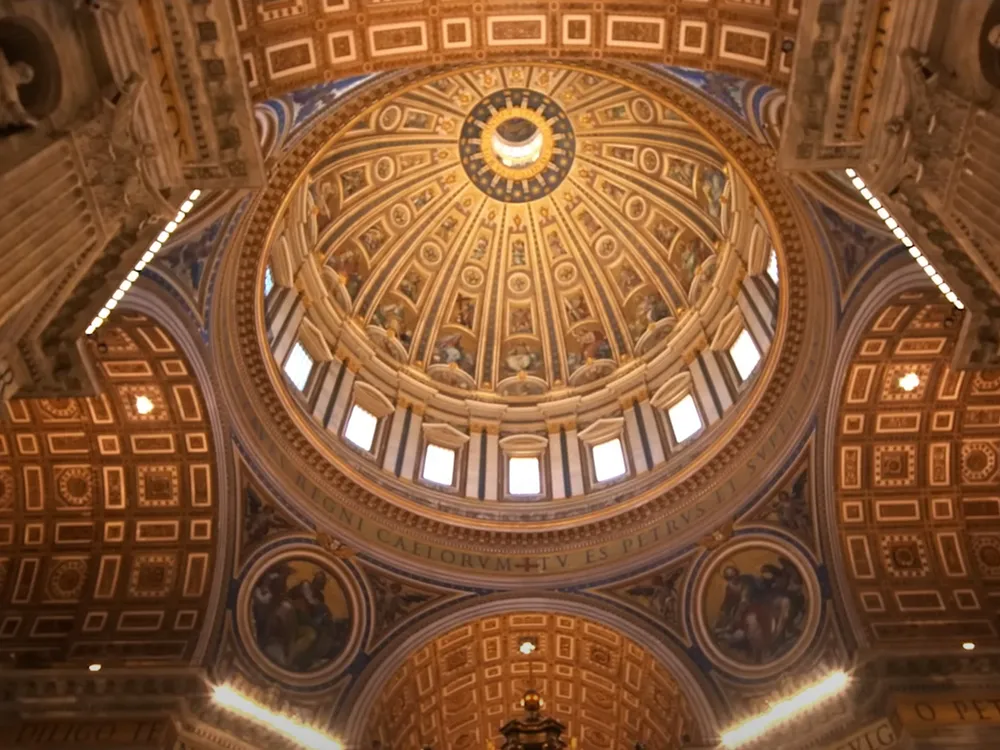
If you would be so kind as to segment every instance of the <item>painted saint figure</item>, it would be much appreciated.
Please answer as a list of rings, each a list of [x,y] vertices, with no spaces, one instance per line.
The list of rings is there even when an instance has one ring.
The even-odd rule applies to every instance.
[[[725,595],[713,626],[714,635],[718,643],[727,650],[754,664],[766,663],[779,657],[791,649],[803,632],[806,610],[806,601],[802,577],[791,561],[783,556],[778,556],[777,566],[769,563],[762,565],[759,574],[744,573],[735,565],[726,565],[722,574],[725,581]]]
[[[295,571],[290,564],[280,564],[264,573],[252,591],[251,604],[256,640],[263,653],[277,665],[295,672],[313,671],[336,657],[343,649],[350,632],[350,618],[337,617],[331,612],[327,598],[328,577],[324,571],[315,569],[311,578],[304,578],[289,588],[288,581]]]

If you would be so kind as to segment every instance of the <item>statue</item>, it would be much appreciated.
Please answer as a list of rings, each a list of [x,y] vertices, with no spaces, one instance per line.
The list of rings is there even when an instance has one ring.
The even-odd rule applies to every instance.
[[[92,175],[90,185],[102,209],[112,216],[116,215],[123,219],[123,231],[136,234],[151,222],[172,216],[176,210],[157,190],[148,172],[148,164],[155,156],[155,148],[150,144],[142,141],[135,131],[134,122],[139,99],[146,81],[134,72],[124,83],[116,101],[105,99],[98,116],[78,129],[74,136],[80,145],[87,171]]]
[[[0,50],[0,128],[17,127],[34,127],[39,123],[24,107],[21,102],[18,88],[31,82],[34,78],[35,72],[31,66],[24,62],[20,61],[13,63],[8,62],[2,50]]]

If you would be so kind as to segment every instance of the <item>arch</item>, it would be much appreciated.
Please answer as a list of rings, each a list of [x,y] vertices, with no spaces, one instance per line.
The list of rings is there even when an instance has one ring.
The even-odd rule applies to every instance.
[[[181,317],[158,289],[141,282],[134,285],[120,307],[143,313],[159,322],[179,346],[193,369],[206,406],[217,458],[214,466],[217,492],[216,499],[216,510],[218,522],[215,539],[216,557],[209,596],[204,610],[206,620],[192,660],[201,663],[221,631],[225,606],[226,583],[230,577],[237,519],[236,494],[234,483],[229,426],[218,399],[218,386],[207,364],[203,347]]]
[[[839,357],[833,365],[831,383],[844,383],[856,348],[867,327],[885,301],[898,293],[927,285],[927,279],[920,269],[906,263],[884,277],[868,293],[858,295],[859,304],[856,305],[840,338]],[[845,563],[841,548],[834,537],[838,522],[836,503],[819,503],[819,512],[824,514],[819,527],[824,530],[822,540],[836,580],[846,581]],[[840,406],[840,394],[831,390],[827,398],[822,428],[818,432],[820,440],[818,447],[819,455],[831,456],[836,439],[837,417]],[[832,587],[838,611],[845,616],[850,627],[844,634],[857,634],[861,631],[855,608],[848,599],[848,587],[838,586]],[[820,482],[823,497],[835,498],[836,460],[826,460],[823,464]]]
[[[995,496],[1000,445],[1000,415],[995,408],[1000,372],[952,369],[951,356],[960,334],[962,313],[955,310],[913,272],[896,275],[853,322],[834,380],[844,384],[840,393],[832,396],[824,435],[831,457],[825,478],[831,502],[826,511],[831,537],[830,544],[847,601],[843,602],[859,640],[872,646],[952,650],[965,641],[996,642],[995,605],[988,593],[992,581],[1000,576],[1000,505]],[[909,373],[916,375],[916,384],[904,388],[899,379]]]
[[[530,613],[577,618],[603,626],[633,642],[642,649],[675,680],[688,704],[695,744],[717,737],[718,719],[724,712],[722,700],[678,647],[665,641],[661,635],[615,612],[597,606],[579,596],[566,594],[548,595],[497,596],[486,600],[479,599],[473,604],[460,603],[439,614],[431,621],[395,638],[393,648],[378,655],[356,681],[364,686],[341,708],[340,715],[347,717],[340,731],[348,746],[361,746],[370,717],[379,696],[410,655],[458,628],[490,617]]]
[[[216,545],[227,538],[232,516],[219,510],[227,506],[228,485],[218,457],[227,444],[218,424],[210,381],[197,350],[168,331],[161,308],[140,303],[114,310],[101,334],[86,340],[100,391],[90,398],[12,400],[6,407],[0,434],[0,592],[4,597],[0,621],[5,653],[21,666],[97,663],[112,667],[139,660],[173,666],[202,663],[215,628],[204,613],[217,611],[224,589],[219,573],[226,564]]]

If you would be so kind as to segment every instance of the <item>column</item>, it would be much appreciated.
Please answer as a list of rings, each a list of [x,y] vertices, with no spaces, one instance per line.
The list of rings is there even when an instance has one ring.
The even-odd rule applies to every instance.
[[[409,409],[398,403],[392,418],[386,450],[383,460],[382,466],[384,470],[398,474],[397,469],[401,452],[402,443],[404,432],[408,429]]]
[[[409,420],[404,425],[404,434],[400,437],[404,441],[402,457],[397,457],[398,476],[411,481],[414,477],[424,412],[423,404],[409,403],[408,408]]]
[[[581,494],[583,490],[582,467],[580,463],[579,443],[576,417],[581,397],[573,397],[540,404],[539,408],[545,416],[549,442],[549,468],[552,478],[552,491],[554,499],[561,499]]]
[[[552,495],[554,499],[561,499],[572,495],[572,489],[569,484],[569,479],[566,462],[565,444],[567,440],[565,428],[558,425],[548,425],[549,451],[549,471],[552,478]]]

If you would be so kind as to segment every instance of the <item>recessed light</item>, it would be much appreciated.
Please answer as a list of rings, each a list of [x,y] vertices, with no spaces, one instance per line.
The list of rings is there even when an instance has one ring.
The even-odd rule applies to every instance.
[[[976,644],[972,642],[965,642],[962,644],[962,648],[967,651],[972,651],[976,648]]]
[[[154,405],[151,399],[143,394],[136,397],[135,406],[137,413],[144,415],[151,413],[154,409]]]
[[[920,379],[916,372],[909,372],[899,378],[898,383],[900,388],[906,392],[910,392],[916,389],[920,383]]]
[[[529,655],[535,651],[537,647],[533,639],[527,638],[522,640],[519,646],[519,652],[525,655]]]
[[[88,670],[95,673],[101,671],[102,665],[98,663],[93,663],[89,665]]]

